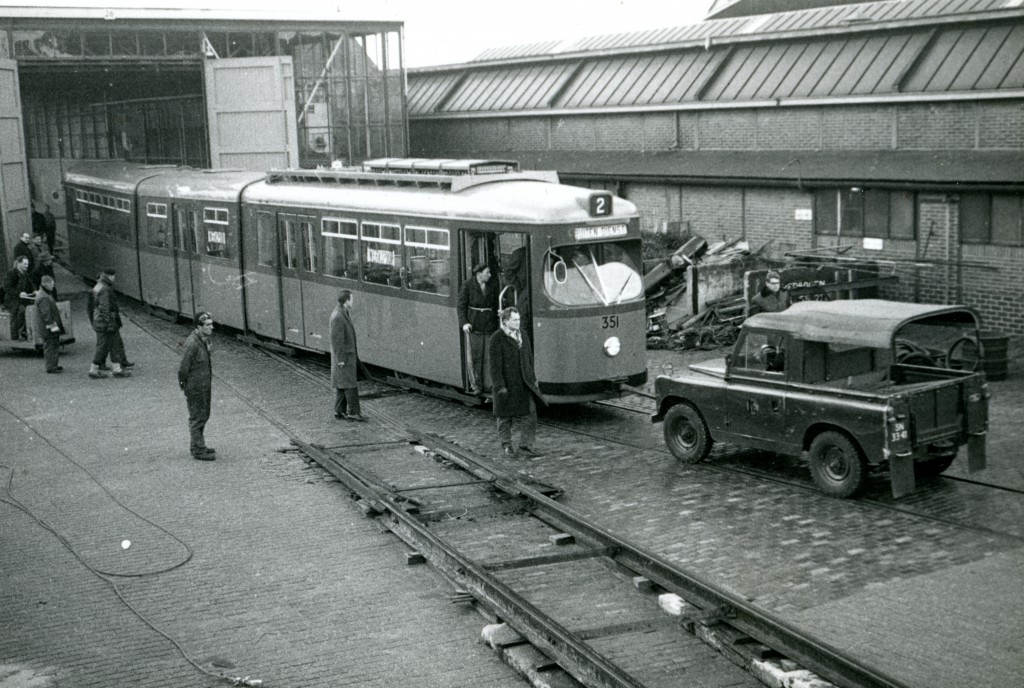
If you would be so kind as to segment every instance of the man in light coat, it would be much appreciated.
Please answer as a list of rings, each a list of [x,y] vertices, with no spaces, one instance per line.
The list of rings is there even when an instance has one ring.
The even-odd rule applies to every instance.
[[[515,307],[507,307],[500,312],[500,328],[491,337],[488,344],[488,356],[494,392],[493,408],[500,440],[505,458],[515,458],[517,453],[512,437],[513,425],[518,424],[520,432],[518,454],[529,457],[542,456],[533,447],[537,424],[537,409],[535,399],[542,399],[534,372],[532,350],[528,337],[521,329],[521,316]]]
[[[215,450],[205,444],[204,433],[205,427],[210,415],[212,387],[212,367],[211,354],[214,323],[212,315],[207,312],[201,312],[195,318],[195,328],[186,341],[178,372],[179,386],[185,394],[189,413],[190,447],[191,454],[196,460],[211,461],[216,459]]]
[[[343,290],[339,293],[338,304],[330,315],[330,325],[332,384],[335,389],[335,399],[334,408],[335,418],[339,419],[363,422],[367,420],[361,413],[357,386],[358,356],[356,333],[350,314],[353,303],[352,291]]]

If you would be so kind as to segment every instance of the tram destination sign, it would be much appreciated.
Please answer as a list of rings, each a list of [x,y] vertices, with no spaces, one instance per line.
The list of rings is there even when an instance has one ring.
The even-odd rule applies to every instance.
[[[574,228],[574,236],[576,241],[588,241],[628,235],[628,229],[626,224],[617,224],[615,225],[589,227],[578,227]]]

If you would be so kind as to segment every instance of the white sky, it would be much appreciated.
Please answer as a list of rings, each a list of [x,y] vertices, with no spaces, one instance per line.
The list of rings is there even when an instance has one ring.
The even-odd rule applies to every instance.
[[[566,40],[587,36],[687,25],[701,21],[712,0],[364,0],[360,2],[337,0],[114,0],[0,0],[0,14],[5,6],[192,8],[258,11],[272,15],[275,9],[291,12],[322,12],[338,18],[400,20],[405,22],[405,65],[410,67],[467,62],[489,48],[553,40]]]

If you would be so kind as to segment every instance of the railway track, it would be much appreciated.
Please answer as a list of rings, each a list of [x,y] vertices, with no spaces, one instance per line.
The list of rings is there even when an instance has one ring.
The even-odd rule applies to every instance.
[[[389,480],[403,480],[402,475],[380,476],[360,463],[357,457],[294,441],[298,448],[357,495],[363,512],[375,516],[411,548],[410,558],[423,557],[448,577],[458,590],[507,624],[585,686],[643,687],[661,683],[650,667],[667,666],[666,653],[690,653],[687,629],[714,634],[724,653],[716,670],[727,676],[735,663],[743,666],[784,656],[844,687],[895,687],[904,685],[804,633],[730,591],[679,568],[595,524],[551,498],[559,492],[444,440],[403,428],[441,462],[461,469],[472,477],[453,480],[440,469],[433,484],[421,479],[411,486],[395,486]],[[467,507],[452,503],[451,491],[468,490],[490,492],[495,503],[487,513],[501,516],[501,531],[527,533],[535,547],[496,559],[475,557],[471,551],[480,538],[480,496],[466,497]],[[571,627],[530,597],[548,599],[548,607],[585,609],[592,601],[585,598],[595,588],[618,587],[619,594],[602,597],[602,606],[615,606],[624,616],[595,626]],[[675,594],[688,603],[682,619],[639,612],[629,577],[638,586]],[[646,649],[646,656],[631,656],[627,667],[601,648],[610,638],[658,632],[661,643],[633,643]],[[548,586],[541,596],[529,586],[530,577],[516,576],[527,569],[545,569],[544,578],[559,580],[557,590]],[[443,508],[432,508],[430,499],[423,494],[448,491]],[[585,583],[577,575],[584,565],[588,574]],[[541,522],[548,535],[537,531]],[[685,683],[685,669],[677,677]]]

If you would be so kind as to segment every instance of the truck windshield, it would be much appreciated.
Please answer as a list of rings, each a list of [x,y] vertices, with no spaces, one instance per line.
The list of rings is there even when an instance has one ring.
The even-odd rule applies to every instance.
[[[611,305],[639,298],[643,295],[642,278],[637,269],[639,254],[639,242],[605,242],[555,247],[549,250],[545,258],[544,271],[544,286],[549,297],[556,303],[570,306],[593,305]]]

